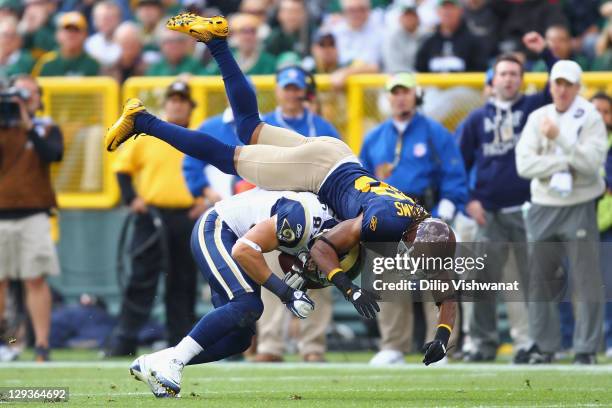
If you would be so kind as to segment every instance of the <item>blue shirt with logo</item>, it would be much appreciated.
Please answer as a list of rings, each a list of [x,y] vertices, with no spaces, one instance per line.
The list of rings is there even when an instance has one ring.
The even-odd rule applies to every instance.
[[[463,162],[460,152],[452,135],[439,123],[417,112],[400,136],[392,120],[387,120],[369,132],[365,139],[361,150],[360,159],[364,167],[373,174],[378,166],[385,163],[397,163],[390,176],[383,181],[397,188],[405,194],[415,197],[424,195],[426,189],[431,186],[437,190],[439,199],[445,198],[452,201],[458,211],[462,210],[466,203],[468,194],[467,179]],[[399,157],[396,157],[396,148],[400,147]],[[436,216],[436,207],[432,212]]]

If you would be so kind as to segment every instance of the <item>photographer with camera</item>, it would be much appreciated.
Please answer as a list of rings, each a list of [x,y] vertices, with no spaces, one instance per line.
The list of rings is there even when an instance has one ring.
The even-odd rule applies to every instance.
[[[55,246],[51,237],[49,215],[52,208],[56,207],[56,200],[50,177],[50,163],[60,161],[63,153],[63,138],[60,129],[48,119],[35,117],[36,112],[41,108],[41,90],[35,79],[26,74],[15,78],[8,89],[0,89],[0,316],[3,316],[5,295],[9,279],[22,281],[26,295],[26,305],[34,329],[36,361],[45,361],[49,359],[48,343],[50,323],[51,295],[45,276],[59,275],[59,265]]]

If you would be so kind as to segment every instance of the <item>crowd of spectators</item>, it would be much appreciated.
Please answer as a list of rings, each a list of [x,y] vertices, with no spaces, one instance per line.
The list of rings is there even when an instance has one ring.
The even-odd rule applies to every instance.
[[[312,72],[335,74],[332,81],[335,88],[343,87],[347,76],[356,73],[383,72],[481,72],[490,67],[496,54],[511,52],[526,62],[526,71],[546,71],[545,63],[523,46],[521,39],[526,32],[536,31],[542,34],[555,57],[574,60],[586,71],[612,71],[611,31],[612,1],[596,0],[339,0],[332,1],[276,0],[246,0],[224,1],[202,0],[0,0],[0,77],[30,72],[36,76],[82,76],[111,75],[121,82],[134,75],[218,75],[205,46],[169,32],[163,28],[167,17],[184,10],[206,15],[224,14],[229,17],[232,34],[231,43],[242,69],[249,74],[272,74],[287,65],[300,65]]]

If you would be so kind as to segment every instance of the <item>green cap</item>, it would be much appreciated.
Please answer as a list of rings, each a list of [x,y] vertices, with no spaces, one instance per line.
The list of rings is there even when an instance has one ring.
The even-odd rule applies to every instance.
[[[447,3],[451,3],[456,5],[460,5],[459,2],[459,0],[438,0],[438,6],[441,6]]]
[[[386,83],[385,87],[387,91],[392,91],[394,87],[401,86],[407,88],[413,88],[417,86],[417,83],[415,75],[411,73],[397,73],[390,76]]]
[[[11,9],[17,11],[19,11],[21,7],[20,2],[17,0],[0,0],[0,9]]]

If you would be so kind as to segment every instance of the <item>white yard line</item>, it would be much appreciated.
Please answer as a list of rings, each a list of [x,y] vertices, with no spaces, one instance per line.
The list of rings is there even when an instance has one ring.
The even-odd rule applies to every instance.
[[[454,363],[433,367],[426,367],[421,364],[412,363],[408,364],[379,367],[373,367],[365,363],[255,363],[241,362],[239,363],[215,363],[204,365],[218,370],[229,370],[233,371],[243,369],[254,370],[261,369],[273,371],[299,369],[303,371],[312,369],[321,370],[344,370],[389,371],[419,371],[424,370],[461,371],[468,372],[475,371],[480,373],[489,372],[512,372],[519,371],[523,372],[538,371],[582,372],[587,373],[612,373],[612,365],[581,366],[564,364],[552,365],[538,365],[534,366],[503,364],[476,364]],[[121,368],[128,369],[130,362],[126,361],[55,361],[42,364],[34,362],[19,362],[12,362],[0,363],[0,373],[5,370],[20,368],[38,370],[64,368],[87,368],[114,369]],[[360,372],[352,371],[351,375],[359,376]]]

